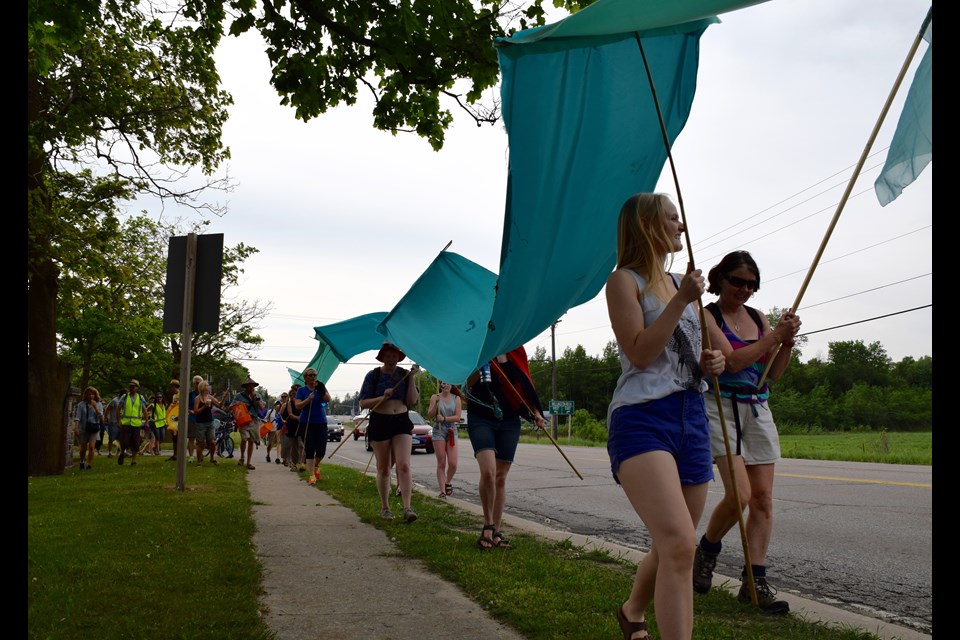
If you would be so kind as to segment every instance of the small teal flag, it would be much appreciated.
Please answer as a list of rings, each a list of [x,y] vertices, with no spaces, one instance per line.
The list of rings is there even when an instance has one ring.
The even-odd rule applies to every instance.
[[[890,146],[885,164],[875,183],[875,191],[881,206],[885,206],[897,198],[905,188],[912,183],[932,159],[932,7],[927,19],[923,37],[929,45],[916,71]]]

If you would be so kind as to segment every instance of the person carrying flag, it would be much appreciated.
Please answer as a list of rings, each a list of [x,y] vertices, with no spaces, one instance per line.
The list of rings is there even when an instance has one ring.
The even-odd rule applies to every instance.
[[[469,408],[467,423],[468,433],[480,471],[479,491],[484,520],[481,535],[476,544],[480,550],[510,547],[510,543],[500,529],[506,498],[506,479],[514,459],[521,432],[520,418],[524,417],[542,428],[545,423],[539,398],[531,381],[525,349],[521,346],[507,353],[499,355],[469,376],[467,381]]]

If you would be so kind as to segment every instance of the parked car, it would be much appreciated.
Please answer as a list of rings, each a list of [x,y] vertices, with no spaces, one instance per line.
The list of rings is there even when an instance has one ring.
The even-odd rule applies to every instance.
[[[328,417],[327,424],[327,439],[331,442],[339,442],[342,440],[344,433],[344,428],[342,422],[339,418],[334,418]]]
[[[420,448],[424,449],[426,453],[430,454],[434,453],[434,446],[432,440],[432,427],[417,411],[409,411],[409,416],[413,424],[412,441],[412,453]],[[369,436],[364,429],[364,438],[367,451],[373,451]],[[367,421],[363,421],[363,426],[366,426]]]
[[[414,425],[412,436],[412,452],[414,452],[419,448],[423,448],[427,454],[434,454],[434,446],[432,440],[432,426],[418,413],[414,411],[410,411],[409,416]]]

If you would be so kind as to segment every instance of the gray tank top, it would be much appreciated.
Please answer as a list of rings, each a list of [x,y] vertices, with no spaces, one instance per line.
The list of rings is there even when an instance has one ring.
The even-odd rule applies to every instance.
[[[665,348],[649,366],[643,369],[636,368],[625,355],[622,348],[618,345],[618,350],[622,371],[612,397],[607,416],[608,425],[613,411],[621,406],[641,403],[666,397],[674,392],[692,389],[704,392],[708,386],[699,369],[699,359],[702,343],[699,318],[693,304],[689,304],[685,309]],[[653,295],[641,295],[641,302],[645,326],[649,327],[662,313],[666,304]],[[646,280],[632,270],[627,270],[635,279],[639,290],[642,294],[646,286]],[[678,285],[681,276],[671,273],[674,283]]]

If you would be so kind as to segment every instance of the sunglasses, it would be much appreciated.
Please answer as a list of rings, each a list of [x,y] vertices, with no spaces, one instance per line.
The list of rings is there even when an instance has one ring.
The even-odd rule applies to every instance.
[[[316,376],[316,374],[307,374],[303,377],[308,378],[315,378]]]
[[[759,285],[759,281],[755,279],[753,280],[748,280],[735,276],[725,276],[725,278],[730,284],[736,288],[748,287],[751,290],[756,291]]]

